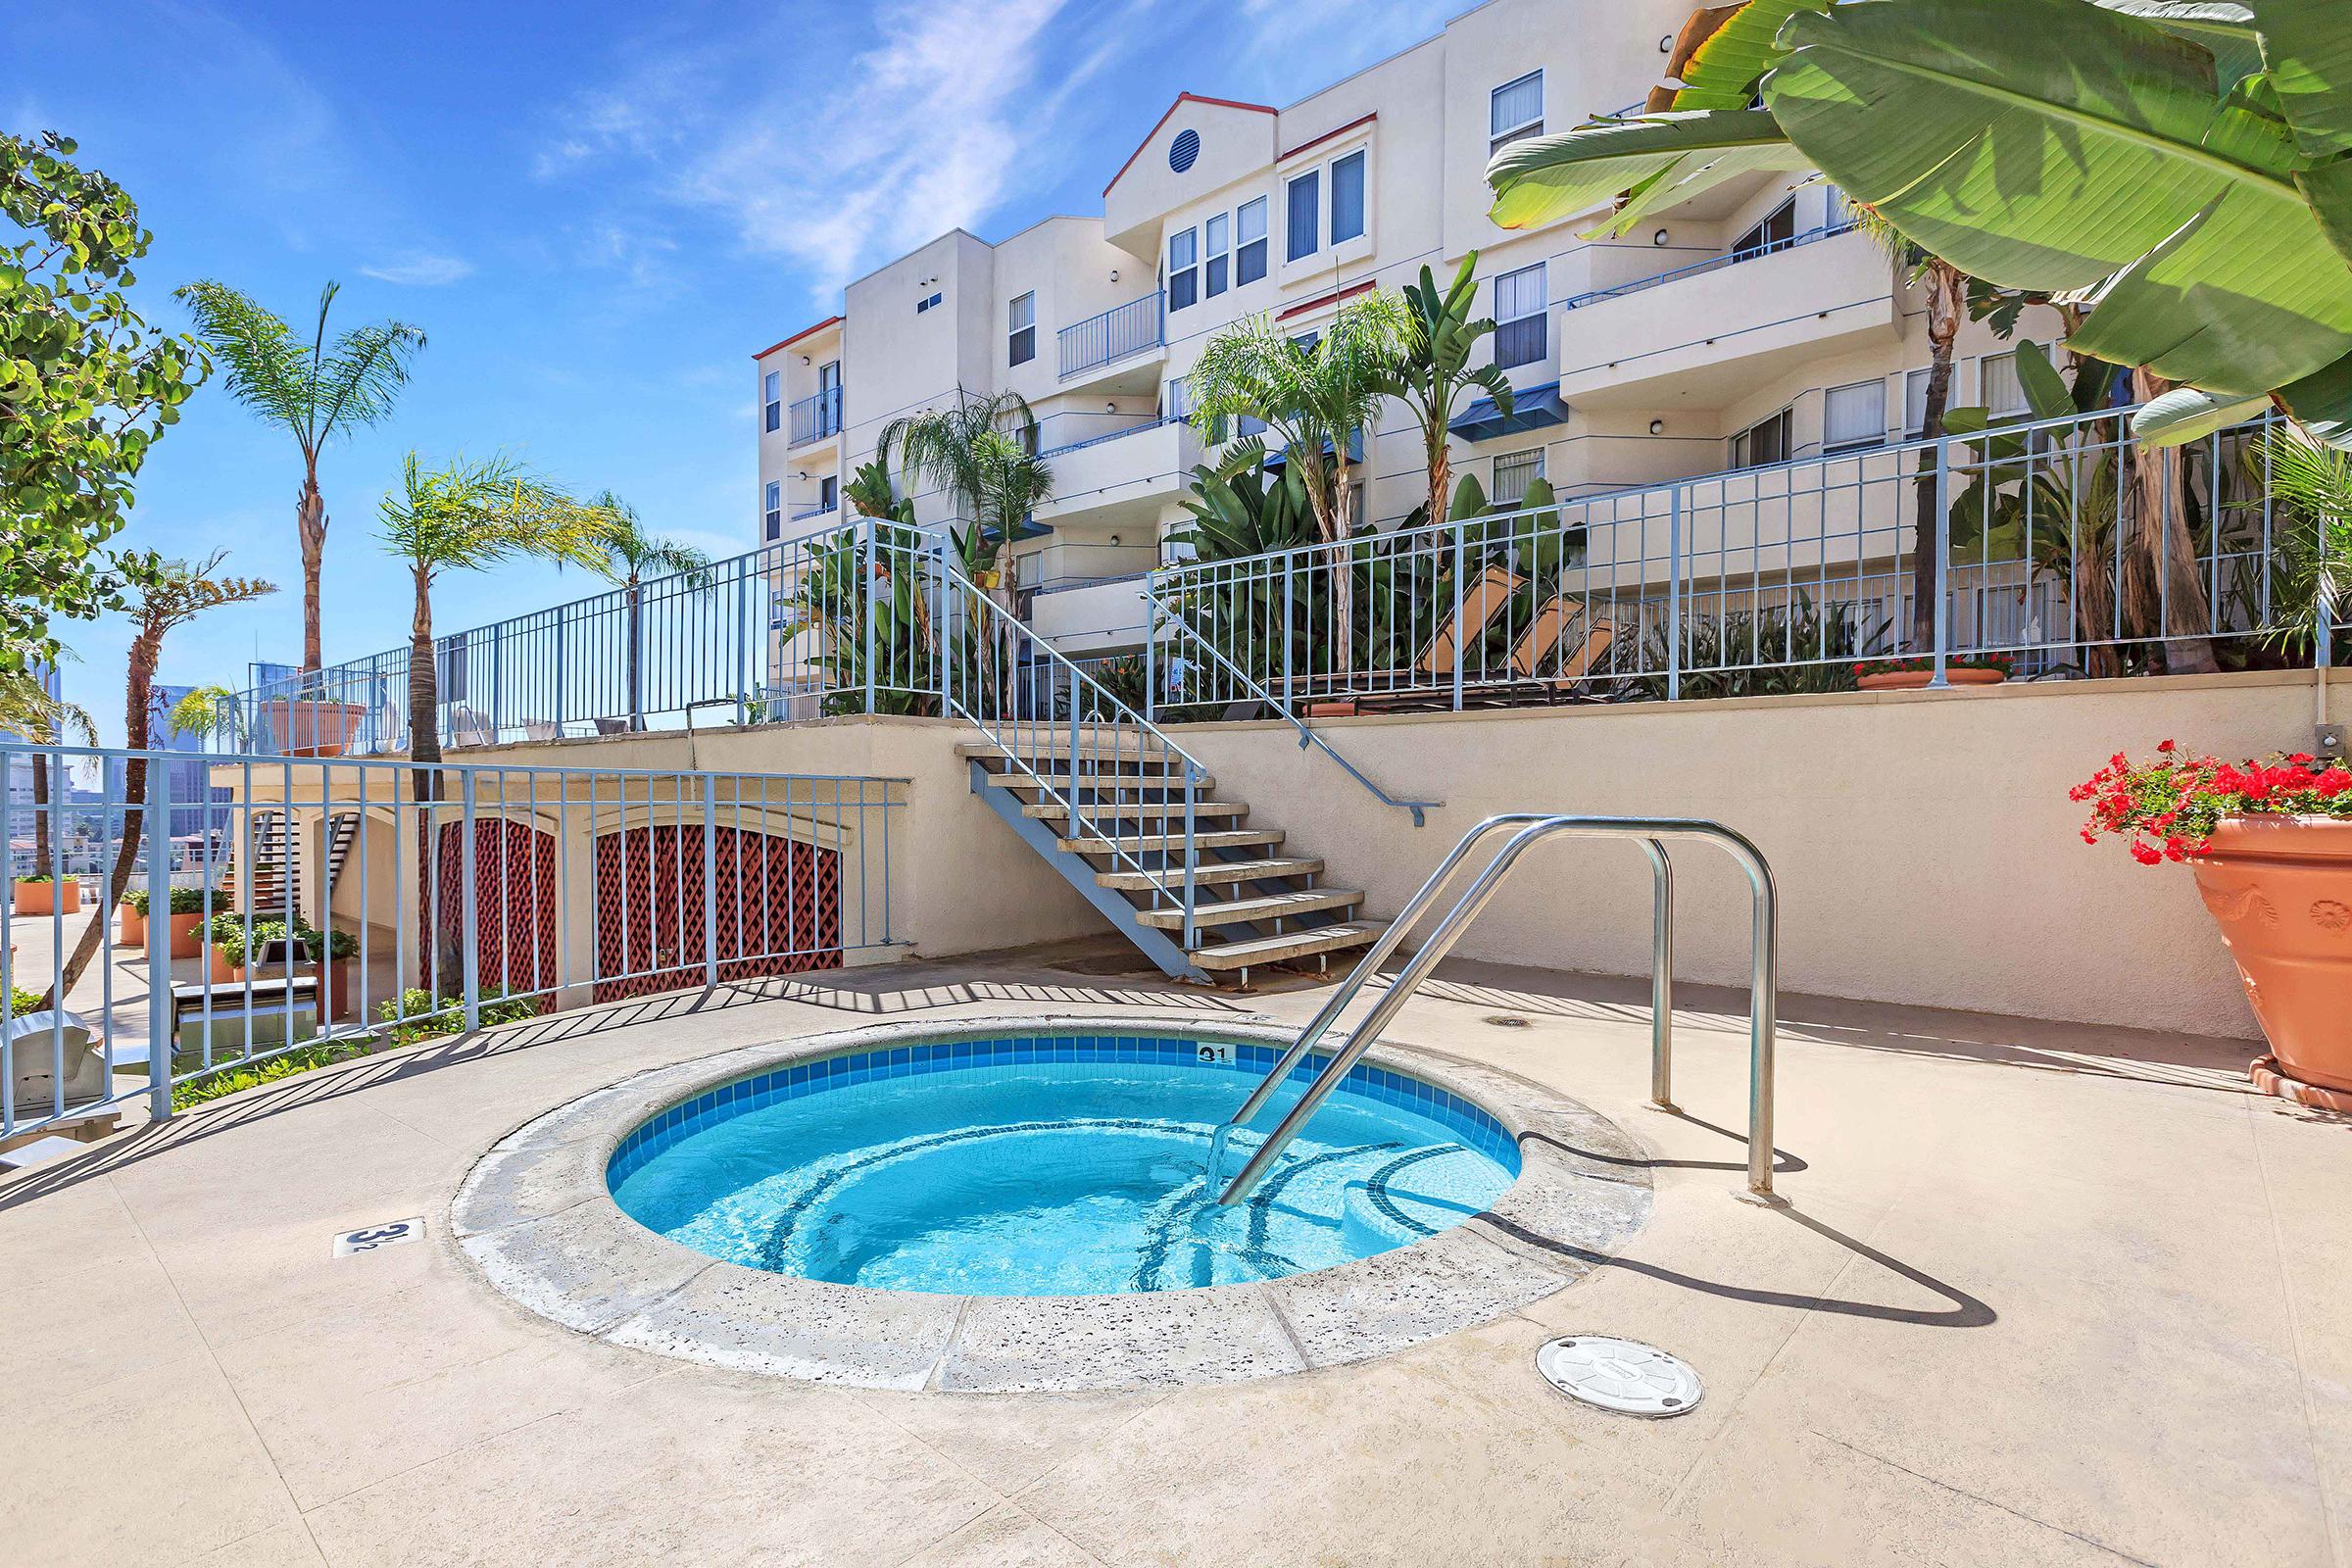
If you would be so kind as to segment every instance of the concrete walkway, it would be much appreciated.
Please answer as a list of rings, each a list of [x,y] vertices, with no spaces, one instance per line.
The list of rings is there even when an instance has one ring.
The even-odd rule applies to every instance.
[[[549,1020],[317,1073],[127,1134],[0,1183],[0,1561],[68,1564],[883,1564],[2352,1563],[2352,1126],[2246,1093],[2243,1046],[1788,998],[1782,1063],[1780,1212],[1739,1203],[1745,1050],[1738,998],[1687,988],[1678,1023],[1680,1118],[1648,1111],[1645,991],[1625,983],[1462,965],[1410,1004],[1391,1037],[1551,1083],[1614,1118],[1651,1152],[1657,1209],[1621,1258],[1526,1312],[1371,1363],[1235,1387],[1089,1396],[884,1395],[718,1373],[583,1340],[523,1313],[483,1286],[442,1234],[448,1198],[481,1150],[547,1106],[644,1066],[883,1016],[1012,1014],[1151,1004],[1302,1020],[1320,990],[1239,998],[1167,988],[1096,951],[832,975],[787,996],[662,1016],[658,1006]],[[1652,1424],[1571,1405],[1535,1374],[1536,1346],[1564,1330],[1625,1333],[1685,1355],[1708,1380],[1705,1401],[1688,1417]],[[335,1232],[423,1215],[426,1242],[334,1259]]]

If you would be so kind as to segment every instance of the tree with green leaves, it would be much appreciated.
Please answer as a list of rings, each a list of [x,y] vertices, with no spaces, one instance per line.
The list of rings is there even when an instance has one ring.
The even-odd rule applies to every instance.
[[[305,467],[295,514],[304,574],[304,671],[315,674],[321,666],[320,577],[328,518],[318,480],[319,454],[337,433],[347,434],[387,418],[407,381],[415,354],[426,345],[421,329],[401,321],[383,321],[345,330],[329,342],[327,320],[340,285],[330,280],[320,294],[312,343],[303,345],[285,321],[228,284],[202,279],[175,291],[196,318],[200,335],[225,370],[229,393],[264,419],[286,430],[296,440]]]
[[[1516,228],[1616,204],[1603,228],[1620,234],[1647,216],[1758,171],[1818,171],[1920,246],[1970,275],[2018,291],[2087,296],[2090,307],[2069,347],[2173,385],[2135,416],[2140,439],[2177,445],[2278,404],[2318,442],[2352,442],[2352,43],[2339,0],[1893,0],[1848,6],[1821,0],[1749,0],[1694,53],[1664,110],[1510,144],[1490,165],[1495,221]]]
[[[116,857],[107,883],[64,966],[58,984],[43,1000],[42,1008],[52,1008],[68,996],[98,953],[107,919],[121,901],[141,854],[148,765],[143,754],[153,745],[154,680],[166,636],[173,629],[215,610],[259,599],[277,592],[275,585],[263,579],[220,575],[225,553],[217,553],[199,562],[164,558],[151,551],[121,557],[118,564],[132,588],[128,612],[133,628],[125,674],[124,745],[132,754],[121,766],[122,808]],[[169,834],[168,821],[154,830]]]
[[[1245,318],[1209,338],[1187,376],[1188,397],[1194,416],[1216,439],[1242,417],[1256,417],[1278,438],[1289,463],[1300,468],[1318,534],[1330,545],[1335,612],[1342,627],[1352,627],[1352,576],[1345,546],[1350,531],[1349,447],[1358,432],[1373,427],[1408,328],[1406,304],[1400,295],[1375,289],[1342,305],[1322,332],[1294,339],[1265,313]],[[1353,636],[1339,638],[1340,658],[1352,662]],[[1259,450],[1265,443],[1253,437],[1242,450]]]
[[[148,453],[209,369],[206,353],[193,339],[153,329],[128,303],[136,263],[152,243],[130,197],[104,174],[75,166],[76,143],[50,131],[32,139],[0,133],[0,670],[20,670],[59,655],[52,618],[87,619],[124,605],[123,582],[98,549],[125,525],[134,480]]]
[[[379,505],[380,532],[387,551],[409,567],[414,591],[409,685],[411,756],[419,764],[439,763],[441,757],[431,590],[436,580],[450,572],[481,570],[516,558],[537,558],[598,570],[609,564],[615,518],[599,504],[579,502],[502,452],[477,461],[460,457],[431,468],[413,451],[405,456],[401,488],[385,495]],[[418,799],[437,799],[439,773],[427,769],[417,773]]]
[[[37,745],[56,746],[78,734],[85,745],[95,747],[98,739],[88,711],[51,692],[40,671],[50,658],[37,650],[19,648],[14,659],[0,659],[0,732],[12,733]],[[37,755],[30,760],[35,869],[45,873],[54,870],[54,860],[50,804],[56,793],[56,769],[51,759]]]
[[[998,569],[999,560],[1034,507],[1052,496],[1052,468],[1031,454],[1037,443],[1038,420],[1025,399],[1010,391],[984,397],[959,389],[953,406],[895,418],[882,429],[875,456],[886,476],[894,465],[909,489],[919,484],[946,491],[958,517],[974,530],[976,578]]]
[[[678,577],[680,587],[695,593],[710,587],[711,563],[709,554],[687,543],[647,532],[637,510],[610,490],[601,493],[591,505],[608,516],[611,525],[603,540],[603,556],[591,569],[622,590],[626,626],[626,683],[631,730],[644,729],[641,656],[643,583],[647,575]]]
[[[1400,340],[1387,369],[1383,391],[1404,403],[1420,427],[1425,445],[1428,479],[1427,516],[1433,520],[1444,514],[1450,489],[1450,425],[1459,397],[1474,387],[1485,390],[1505,419],[1513,413],[1513,390],[1504,372],[1492,362],[1472,367],[1469,360],[1478,342],[1497,330],[1494,319],[1470,316],[1477,286],[1473,276],[1479,253],[1472,251],[1464,259],[1451,284],[1441,294],[1430,267],[1423,266],[1417,283],[1408,283],[1403,291],[1405,310]]]

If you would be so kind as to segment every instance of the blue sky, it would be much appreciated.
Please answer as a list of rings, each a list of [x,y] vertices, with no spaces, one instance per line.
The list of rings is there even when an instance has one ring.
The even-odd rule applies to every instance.
[[[837,309],[842,282],[956,224],[996,240],[1050,213],[1099,213],[1102,186],[1180,89],[1282,105],[1435,30],[1461,0],[884,0],[878,4],[524,5],[506,0],[375,7],[244,0],[233,6],[114,0],[48,8],[39,24],[0,30],[0,122],[19,133],[53,127],[131,192],[156,239],[136,290],[152,320],[186,325],[169,290],[201,275],[233,283],[299,325],[327,278],[342,282],[336,320],[408,319],[429,335],[398,413],[326,454],[325,656],[330,662],[406,642],[409,587],[375,540],[374,507],[412,446],[431,458],[505,448],[567,486],[618,490],[658,528],[725,554],[753,542],[755,473],[752,353]],[[149,458],[125,542],[187,557],[227,549],[231,570],[272,578],[284,593],[173,633],[162,674],[173,684],[241,683],[247,661],[300,658],[299,574],[292,511],[301,468],[293,443],[208,387]],[[452,629],[591,591],[579,574],[529,565],[447,582],[436,594],[437,625]],[[70,624],[66,685],[119,740],[124,627]]]

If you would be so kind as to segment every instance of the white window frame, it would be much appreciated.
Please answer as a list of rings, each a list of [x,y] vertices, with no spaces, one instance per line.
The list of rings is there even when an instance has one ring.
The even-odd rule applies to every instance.
[[[1546,477],[1546,447],[1541,445],[1509,453],[1498,454],[1494,458],[1491,468],[1490,504],[1507,510],[1521,502],[1534,482]],[[1505,494],[1506,466],[1515,478],[1522,467],[1527,469],[1524,481],[1519,483],[1516,494]]]
[[[839,484],[837,475],[827,474],[819,478],[818,511],[831,512],[837,509],[839,504]]]
[[[1541,135],[1544,129],[1544,71],[1539,69],[1492,88],[1490,92],[1490,158],[1511,142],[1529,135]],[[1533,117],[1508,125],[1496,125],[1495,117],[1501,106],[1503,94],[1530,82],[1534,82],[1536,111]]]
[[[770,370],[763,373],[761,385],[762,405],[762,433],[774,433],[782,428],[783,406],[780,371]]]
[[[1170,232],[1167,239],[1165,272],[1166,310],[1171,313],[1194,305],[1200,301],[1199,235],[1197,226],[1189,226]],[[1186,240],[1190,258],[1181,268],[1176,261],[1177,241]],[[1191,296],[1181,302],[1176,299],[1178,277],[1188,279]]]
[[[1492,290],[1496,327],[1494,364],[1506,369],[1543,362],[1549,354],[1547,320],[1549,309],[1547,287],[1547,263],[1540,261],[1531,266],[1496,274]],[[1537,353],[1505,362],[1500,354],[1503,344],[1502,329],[1530,319],[1536,319],[1542,329]],[[1531,275],[1540,302],[1535,309],[1506,318],[1503,315],[1506,282],[1524,286]]]
[[[1220,212],[1205,217],[1201,226],[1200,265],[1202,281],[1201,298],[1212,298],[1222,294],[1231,286],[1231,215]]]
[[[1872,449],[1884,445],[1886,438],[1886,381],[1882,377],[1824,389],[1822,455],[1836,456]],[[1833,401],[1840,394],[1866,392],[1874,395],[1877,412],[1874,426],[1866,435],[1855,435],[1841,441],[1833,440],[1831,411]]]
[[[1323,188],[1321,164],[1285,176],[1283,185],[1286,201],[1286,265],[1297,263],[1317,254],[1321,249]],[[1295,220],[1299,208],[1294,193],[1298,186],[1310,181],[1314,182],[1314,189],[1306,206],[1310,228],[1309,241],[1303,249],[1299,248]]]
[[[766,481],[762,491],[762,540],[773,541],[780,537],[783,517],[782,501],[782,485],[780,481]]]
[[[1339,153],[1324,166],[1326,188],[1326,242],[1335,248],[1363,238],[1369,232],[1371,192],[1368,145],[1360,145]],[[1339,231],[1340,169],[1350,162],[1357,164],[1357,228],[1351,233],[1343,236]]]
[[[2022,379],[2017,379],[2016,400],[2010,407],[1994,408],[1987,373],[1996,366],[2006,366],[2005,373],[2015,378],[2014,357],[2019,345],[2010,343],[1999,350],[1979,357],[1977,363],[1979,402],[1994,419],[2032,414],[2032,406],[2024,391]],[[2040,348],[2046,359],[2051,356],[2051,346],[2045,345]]]
[[[1924,437],[1926,398],[1928,386],[1933,372],[1930,366],[1904,371],[1904,440],[1918,440]]]
[[[1034,290],[1013,297],[1008,304],[1008,330],[1007,343],[1008,367],[1023,365],[1035,359],[1037,338],[1035,319],[1036,295]]]
[[[1270,250],[1269,227],[1269,198],[1261,195],[1238,206],[1234,214],[1234,288],[1239,288],[1267,276]],[[1253,210],[1257,232],[1254,238],[1247,236],[1248,220]],[[1254,248],[1255,272],[1246,275],[1252,260],[1250,253]]]

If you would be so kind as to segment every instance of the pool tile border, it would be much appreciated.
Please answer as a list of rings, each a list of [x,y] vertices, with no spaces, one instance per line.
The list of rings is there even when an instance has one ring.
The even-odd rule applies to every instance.
[[[636,1224],[612,1200],[609,1183],[717,1116],[849,1083],[991,1062],[1165,1059],[1171,1050],[1196,1066],[1199,1041],[1232,1045],[1237,1085],[1267,1070],[1291,1036],[1284,1030],[1183,1015],[1119,1015],[905,1021],[749,1047],[639,1074],[558,1105],[500,1140],[466,1175],[451,1200],[449,1233],[491,1287],[547,1320],[613,1344],[726,1369],[887,1389],[990,1392],[1143,1388],[1236,1382],[1367,1359],[1491,1320],[1576,1283],[1646,1219],[1651,1194],[1644,1160],[1594,1164],[1546,1134],[1566,1121],[1609,1132],[1629,1151],[1640,1147],[1582,1103],[1511,1075],[1384,1045],[1351,1070],[1346,1089],[1439,1120],[1474,1147],[1520,1163],[1520,1176],[1487,1213],[1399,1250],[1273,1282],[1124,1296],[1042,1298],[930,1296],[812,1282],[711,1259]]]

